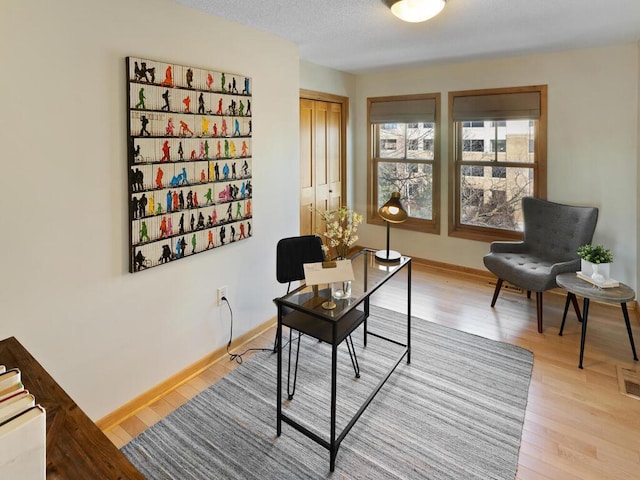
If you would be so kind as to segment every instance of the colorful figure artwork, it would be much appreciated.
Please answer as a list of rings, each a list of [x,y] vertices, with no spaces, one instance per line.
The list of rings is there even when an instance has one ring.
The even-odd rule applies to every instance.
[[[252,164],[251,79],[243,75],[140,58],[128,57],[126,61],[128,89],[128,181],[130,249],[129,271],[134,273],[208,251],[216,251],[223,246],[252,237]]]

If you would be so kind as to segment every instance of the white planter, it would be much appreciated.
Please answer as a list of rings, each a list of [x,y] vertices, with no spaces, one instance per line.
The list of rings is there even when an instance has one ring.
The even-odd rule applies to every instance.
[[[581,259],[581,273],[586,276],[593,277],[594,274],[603,276],[601,280],[606,280],[610,279],[610,269],[611,263],[594,264],[583,259]],[[596,271],[594,273],[594,266]]]

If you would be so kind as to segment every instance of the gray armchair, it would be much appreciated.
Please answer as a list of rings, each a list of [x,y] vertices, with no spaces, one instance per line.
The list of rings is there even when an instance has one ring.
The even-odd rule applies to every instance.
[[[524,219],[524,237],[522,242],[493,242],[490,246],[490,253],[482,257],[486,268],[498,277],[491,305],[493,308],[504,280],[526,290],[529,298],[532,290],[536,293],[538,332],[543,333],[543,302],[542,295],[544,291],[557,287],[555,279],[559,273],[580,271],[580,260],[576,252],[579,246],[591,242],[596,225],[598,213],[598,208],[564,205],[526,196],[522,201],[522,208]],[[578,303],[574,300],[573,304],[580,319]]]

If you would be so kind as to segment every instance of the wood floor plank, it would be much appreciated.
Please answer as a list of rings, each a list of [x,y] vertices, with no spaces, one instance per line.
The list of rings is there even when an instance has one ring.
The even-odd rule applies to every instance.
[[[106,432],[105,432],[107,436],[111,441],[117,448],[121,448],[134,438],[130,435],[123,429],[121,425],[117,425],[117,426],[113,428]]]
[[[136,415],[136,417],[149,427],[161,420],[161,419],[165,417],[159,414],[151,408],[147,407],[139,411]]]

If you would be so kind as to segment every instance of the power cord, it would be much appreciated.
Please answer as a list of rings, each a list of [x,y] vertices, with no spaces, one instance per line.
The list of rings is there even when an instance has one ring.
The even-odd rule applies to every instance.
[[[229,340],[227,344],[226,349],[230,361],[235,361],[239,364],[243,364],[243,356],[249,352],[256,351],[264,351],[273,352],[273,348],[250,348],[240,353],[233,353],[229,351],[229,349],[232,343],[233,335],[233,312],[230,304],[227,298],[223,296],[220,300],[225,302],[229,310],[230,314],[230,333]],[[283,345],[283,347],[287,345],[288,341]]]

